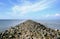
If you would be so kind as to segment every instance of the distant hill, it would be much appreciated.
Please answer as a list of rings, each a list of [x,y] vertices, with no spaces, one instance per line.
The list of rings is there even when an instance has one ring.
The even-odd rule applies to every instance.
[[[3,31],[5,32],[0,33],[0,39],[60,39],[60,30],[55,30],[45,27],[44,25],[37,22],[30,20],[28,20],[26,21],[15,26],[16,27],[11,27],[10,29]]]

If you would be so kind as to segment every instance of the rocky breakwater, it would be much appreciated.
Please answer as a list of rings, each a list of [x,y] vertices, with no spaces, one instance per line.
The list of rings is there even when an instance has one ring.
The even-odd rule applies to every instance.
[[[44,25],[37,22],[30,20],[28,20],[20,24],[15,26],[16,27],[11,27],[10,29],[3,31],[5,32],[0,33],[0,39],[60,39],[60,30],[55,30],[45,27]]]

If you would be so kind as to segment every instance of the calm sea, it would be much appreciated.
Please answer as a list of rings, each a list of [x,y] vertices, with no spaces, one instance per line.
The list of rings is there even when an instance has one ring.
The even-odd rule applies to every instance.
[[[20,23],[24,21],[25,20],[0,20],[0,32],[5,30],[11,27],[11,26],[15,27],[14,26],[19,24]],[[58,20],[34,20],[38,22],[39,22],[49,28],[56,29],[60,29],[60,21]]]
[[[60,31],[60,20],[39,20],[37,21],[49,28],[54,29],[59,29]]]
[[[24,20],[0,20],[0,32],[1,32],[11,27],[13,27],[17,25],[23,21]]]

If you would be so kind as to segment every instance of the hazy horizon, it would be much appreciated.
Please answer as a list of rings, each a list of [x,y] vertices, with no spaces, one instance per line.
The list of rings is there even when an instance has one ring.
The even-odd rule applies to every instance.
[[[0,32],[10,28],[15,26],[19,24],[24,21],[24,20],[18,20],[14,19],[16,20],[0,20]],[[54,29],[59,29],[60,31],[60,20],[32,20],[38,22],[49,28]],[[27,20],[25,20],[25,21],[26,21]]]
[[[44,24],[50,26],[48,27],[53,28],[60,29],[59,25],[60,27],[60,0],[0,0],[0,28],[1,30],[6,29],[7,29],[7,27],[15,26],[15,25],[24,20],[34,20],[40,22],[40,21]]]

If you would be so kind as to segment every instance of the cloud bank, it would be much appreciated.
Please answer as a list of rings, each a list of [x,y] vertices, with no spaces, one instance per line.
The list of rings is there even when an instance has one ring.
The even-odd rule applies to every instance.
[[[38,2],[32,3],[32,2],[26,0],[20,0],[20,1],[19,0],[16,0],[17,1],[17,3],[14,2],[12,0],[8,0],[10,4],[11,3],[13,5],[11,8],[9,8],[10,9],[10,11],[5,12],[7,16],[5,17],[10,16],[10,18],[20,18],[20,17],[23,17],[24,18],[28,14],[29,15],[31,13],[31,14],[34,14],[33,17],[35,14],[38,14],[39,11],[39,15],[41,11],[48,9],[48,8],[51,8],[52,4],[54,4],[56,2],[56,0],[38,0]],[[50,13],[49,14],[46,12],[48,14],[40,16],[42,18],[42,17],[46,17],[47,18],[47,17],[52,17],[52,16],[60,16],[60,14],[56,13],[56,14],[51,15]],[[37,17],[40,17],[37,15]],[[35,13],[36,11],[37,13]],[[35,14],[34,14],[35,13]],[[31,17],[32,17],[32,16]]]
[[[26,0],[22,0],[23,4],[21,5],[15,5],[11,8],[12,12],[10,14],[18,15],[22,16],[29,13],[41,11],[46,9],[50,7],[50,4],[56,1],[57,0],[53,0],[47,1],[49,0],[43,0],[33,4],[33,3],[30,2]]]

